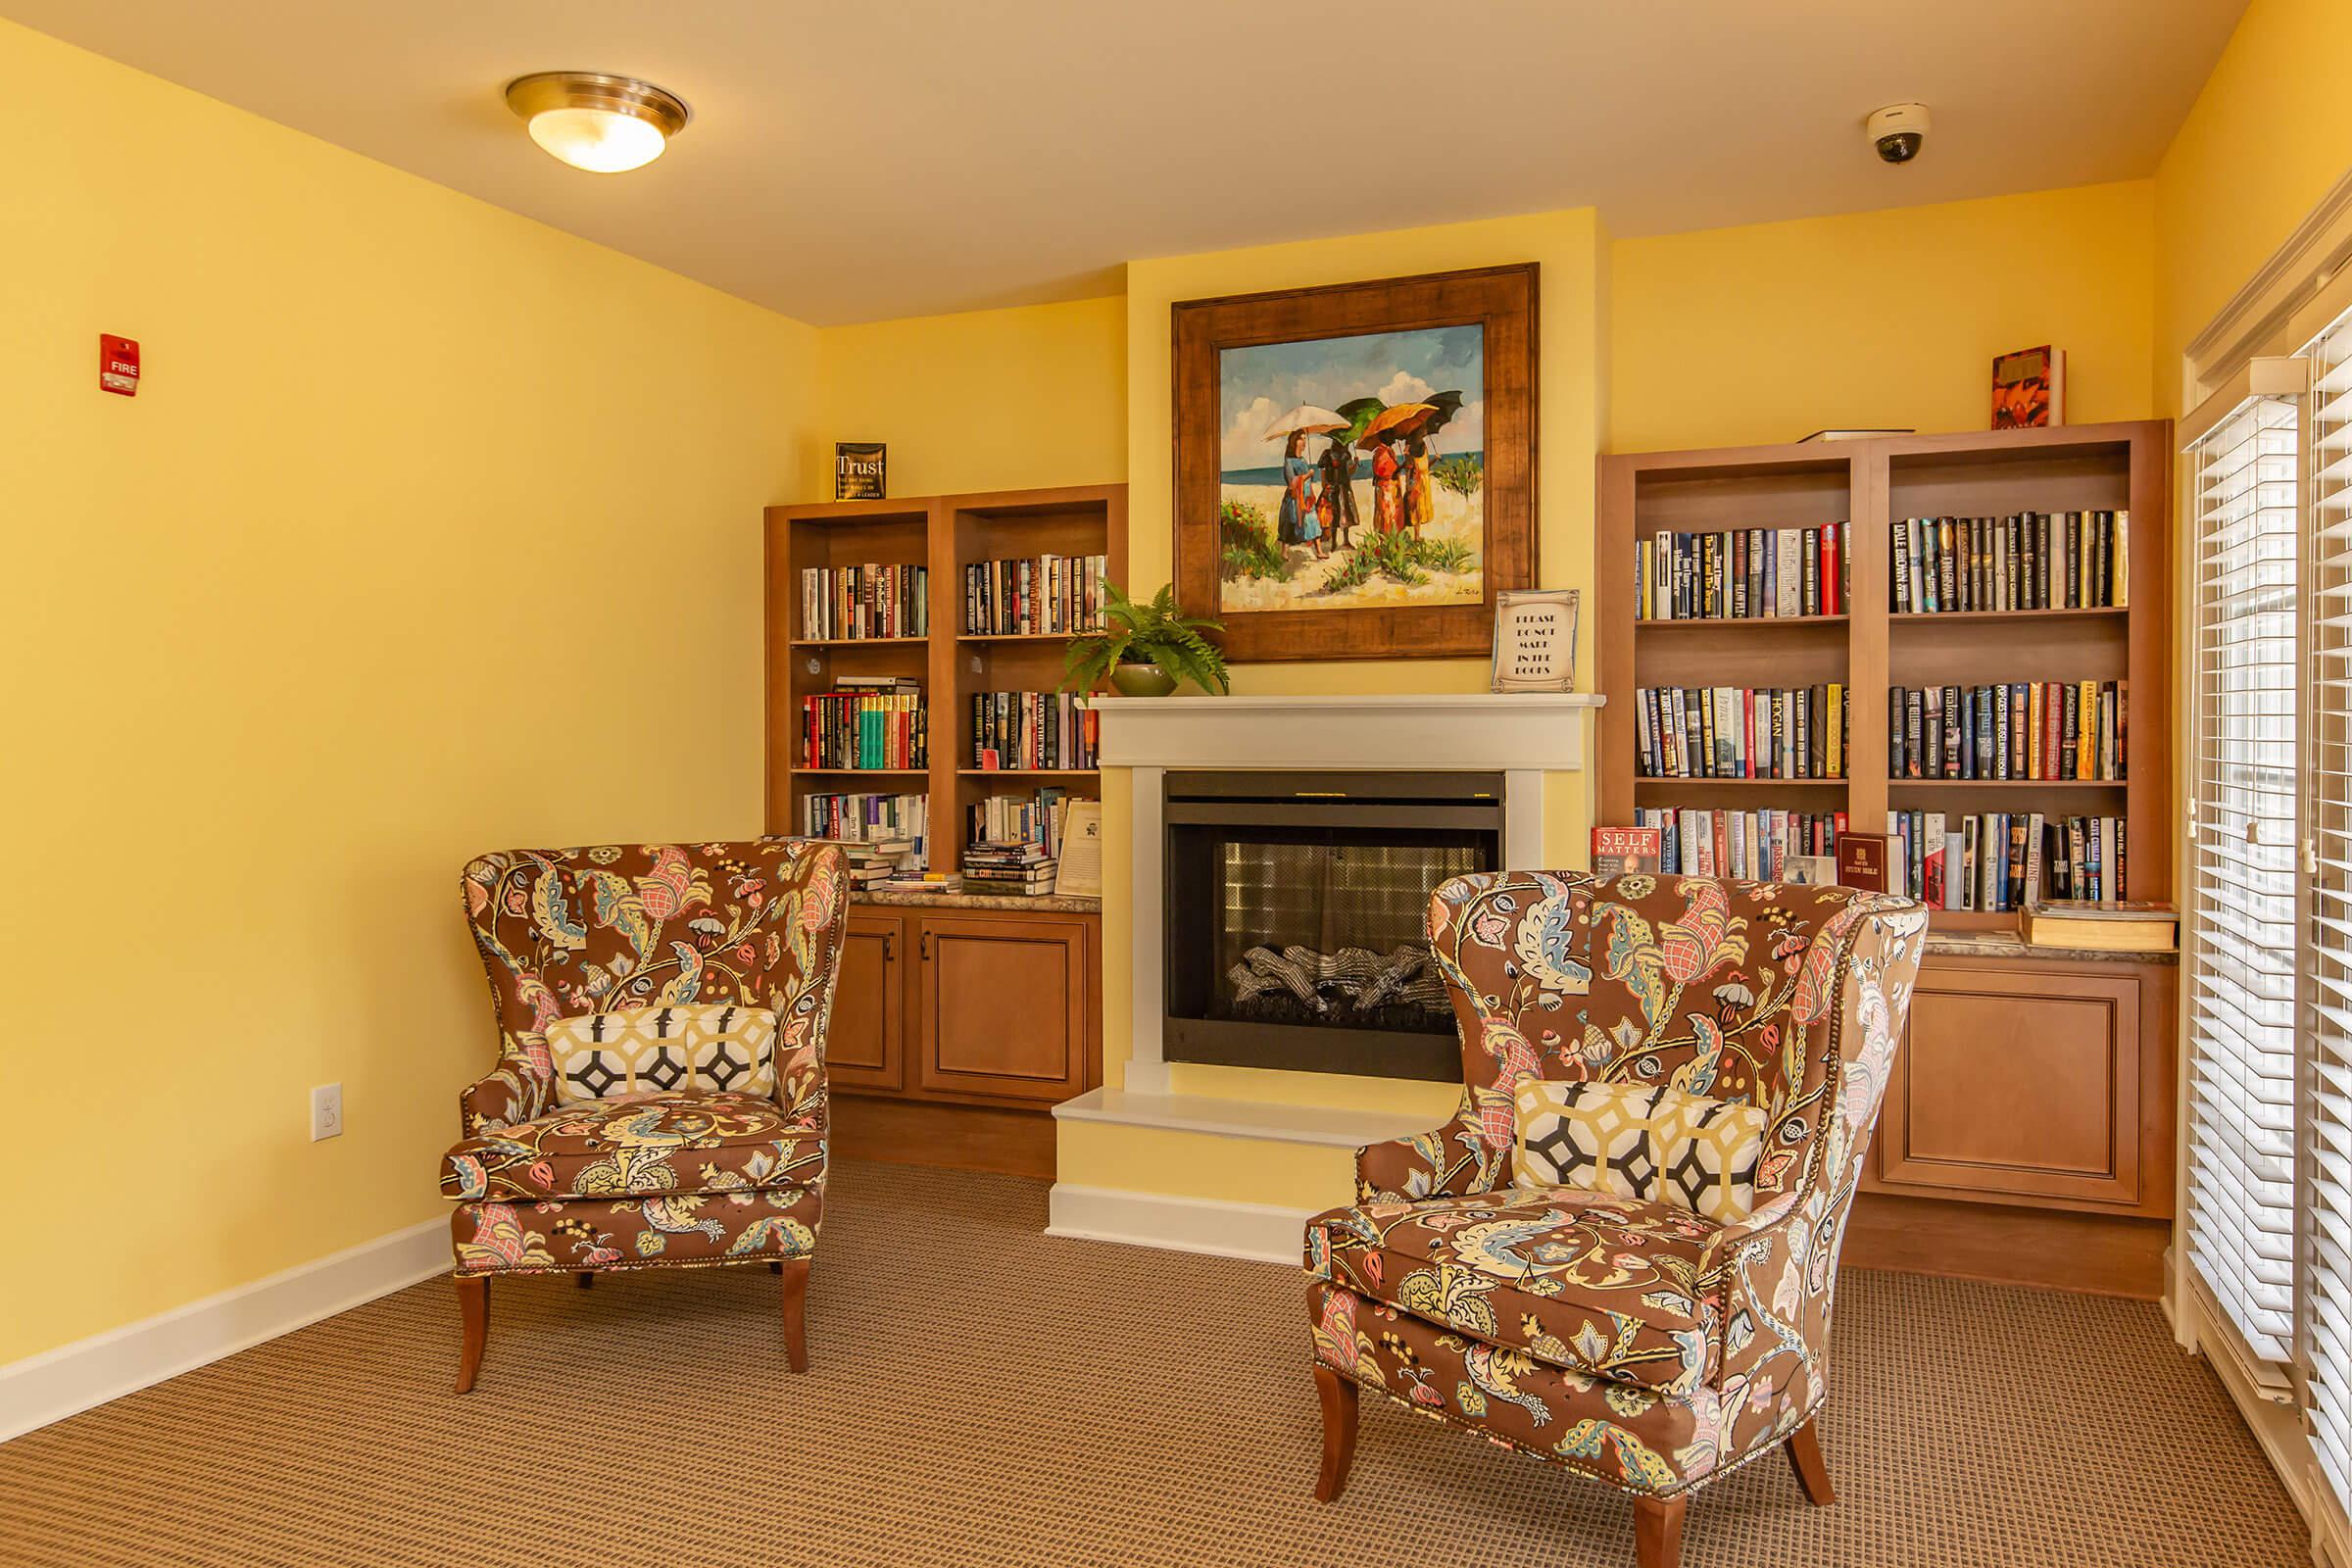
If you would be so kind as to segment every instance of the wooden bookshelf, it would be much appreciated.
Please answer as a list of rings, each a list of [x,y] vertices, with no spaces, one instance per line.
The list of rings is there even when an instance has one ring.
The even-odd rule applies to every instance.
[[[1603,457],[1597,476],[1597,650],[1601,692],[1598,822],[1629,823],[1637,807],[1845,810],[1849,831],[1886,832],[1890,810],[1997,811],[2122,816],[2131,899],[2175,899],[2172,703],[2171,424],[2162,420],[2040,429]],[[1880,1130],[1877,1191],[2158,1220],[2172,1212],[2172,1024],[2176,965],[2014,949],[2015,912],[1935,911],[1929,974],[1915,999],[1912,1041]],[[2117,781],[1981,781],[1888,778],[1886,690],[1891,686],[2129,680],[2128,778]],[[2128,510],[2130,569],[2126,607],[1907,613],[1890,612],[1891,524],[1905,517]],[[1638,691],[1657,685],[1798,686],[1837,681],[1847,689],[1846,778],[1789,781],[1637,777]],[[1829,524],[1847,530],[1846,602],[1841,615],[1751,620],[1636,620],[1638,541],[1657,534]],[[2132,1239],[2133,1279],[2098,1285],[2143,1295],[2162,1245],[2154,1228]],[[1991,1030],[2025,1037],[2034,1051],[1963,1063],[1958,1054]],[[2002,1084],[2002,1071],[2031,1062],[2047,1082]],[[2063,1018],[2066,1038],[2042,1040],[2037,1024]],[[2042,1283],[2067,1283],[2060,1258]],[[1954,1093],[1976,1073],[1984,1092]]]
[[[1099,799],[1096,770],[982,770],[971,767],[970,696],[984,690],[1054,690],[1062,679],[1065,635],[995,636],[964,631],[963,567],[976,562],[1042,555],[1106,555],[1108,579],[1125,585],[1126,488],[1110,485],[770,507],[764,512],[766,831],[799,835],[809,795],[867,791],[928,795],[930,865],[946,870],[960,865],[968,808],[992,793],[1032,793],[1042,785]],[[844,1153],[1052,1176],[1054,1123],[1041,1111],[1101,1082],[1100,913],[1073,901],[994,899],[972,906],[945,896],[911,902],[859,899],[853,910],[827,1053],[836,1143]],[[894,675],[918,679],[929,719],[927,765],[916,770],[804,767],[802,701],[847,675]],[[801,624],[800,570],[869,564],[928,566],[927,636],[809,639]]]

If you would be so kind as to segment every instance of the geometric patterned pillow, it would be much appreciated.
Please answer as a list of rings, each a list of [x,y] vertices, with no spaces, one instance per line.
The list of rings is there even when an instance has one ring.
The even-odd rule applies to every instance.
[[[1513,1185],[1521,1189],[1564,1186],[1670,1204],[1726,1224],[1747,1217],[1754,1205],[1754,1187],[1764,1149],[1767,1115],[1763,1108],[1681,1093],[1670,1088],[1583,1081],[1554,1081],[1523,1079],[1516,1092]]]
[[[776,1081],[774,1048],[779,1021],[772,1011],[734,1005],[675,1004],[588,1014],[557,1020],[546,1032],[556,1074],[556,1099],[562,1104],[667,1090],[728,1091],[772,1097]]]

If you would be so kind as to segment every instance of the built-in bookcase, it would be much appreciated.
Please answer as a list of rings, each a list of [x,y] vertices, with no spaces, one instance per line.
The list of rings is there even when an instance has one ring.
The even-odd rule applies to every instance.
[[[965,632],[965,566],[1007,558],[1104,556],[1109,579],[1125,585],[1125,486],[1088,487],[772,507],[765,511],[767,832],[788,835],[805,831],[805,804],[810,795],[852,792],[925,794],[930,804],[930,864],[951,869],[959,863],[969,808],[992,794],[1022,794],[1049,785],[1078,796],[1100,797],[1096,769],[985,770],[973,764],[970,697],[982,691],[1054,691],[1062,678],[1066,634],[989,635]],[[928,728],[927,766],[906,769],[816,769],[804,765],[803,701],[856,675],[919,681]],[[808,567],[850,568],[867,564],[928,567],[927,635],[884,638],[811,637],[804,620],[801,572]]]
[[[2170,633],[2169,423],[2150,421],[2047,429],[1606,457],[1599,470],[1597,641],[1602,692],[1599,821],[1627,824],[1641,807],[1845,812],[1849,830],[1885,833],[1892,811],[2120,817],[2131,899],[2173,898]],[[1889,777],[1887,688],[2084,681],[2129,683],[2127,776],[2119,780],[1970,780]],[[1901,518],[2107,511],[2130,514],[2124,607],[1898,613],[1890,607],[1893,524]],[[1843,778],[1666,778],[1638,776],[1637,731],[1644,687],[1842,686],[1848,710]],[[1665,533],[1819,527],[1842,524],[1846,545],[1843,614],[1686,620],[1637,618],[1642,542]],[[1938,909],[1934,923],[1943,930],[2013,929],[2015,913]]]

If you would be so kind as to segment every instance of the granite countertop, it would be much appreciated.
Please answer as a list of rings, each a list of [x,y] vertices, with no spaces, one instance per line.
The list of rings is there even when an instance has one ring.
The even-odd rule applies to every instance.
[[[2108,961],[2132,963],[2176,964],[2180,959],[2177,952],[2122,952],[2028,944],[2012,934],[1994,931],[1979,933],[1946,933],[1930,935],[1926,952],[1931,956],[2054,959],[2073,961]]]
[[[852,894],[853,904],[886,906],[962,908],[989,910],[1021,910],[1063,913],[1100,913],[1101,898],[1092,896],[1060,895],[1021,896],[888,890],[870,890]]]

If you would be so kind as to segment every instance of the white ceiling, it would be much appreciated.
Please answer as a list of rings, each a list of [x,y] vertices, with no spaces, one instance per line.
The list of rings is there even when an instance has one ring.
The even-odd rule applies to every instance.
[[[831,323],[1116,292],[1125,259],[1592,204],[1618,235],[1669,231],[2141,176],[2150,172],[2241,13],[2241,0],[0,0],[0,15],[813,323]],[[502,104],[507,79],[549,68],[639,74],[682,95],[696,118],[662,160],[636,173],[601,177],[565,169],[536,149]],[[1883,167],[1864,145],[1858,121],[1878,104],[1912,97],[1932,105],[1936,129],[1916,166]]]

